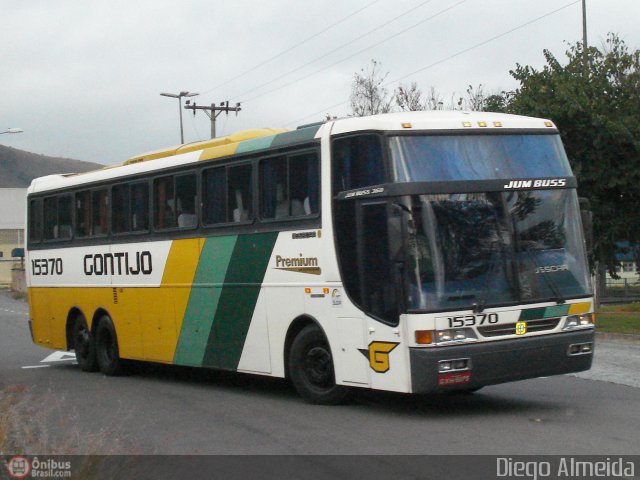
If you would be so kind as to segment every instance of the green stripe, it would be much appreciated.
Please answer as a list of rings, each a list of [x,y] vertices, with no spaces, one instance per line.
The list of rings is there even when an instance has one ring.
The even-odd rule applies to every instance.
[[[218,306],[223,284],[236,242],[237,236],[221,236],[206,239],[200,257],[187,307],[183,321],[179,340],[174,357],[174,363],[179,364],[201,366],[204,357],[209,333],[213,324],[214,314]]]
[[[313,140],[320,127],[319,124],[311,127],[303,128],[279,134],[276,135],[271,145],[271,148],[277,148],[299,143],[307,142]]]
[[[570,306],[568,305],[559,305],[543,308],[539,308],[522,310],[519,320],[522,321],[528,321],[547,318],[563,316],[567,314]]]
[[[275,134],[270,136],[257,138],[240,142],[237,149],[235,153],[237,154],[250,152],[258,150],[265,149],[269,148],[275,137]]]
[[[268,233],[239,236],[235,245],[217,307],[213,324],[209,334],[205,353],[202,364],[204,366],[233,370],[237,369],[251,321],[266,271],[278,233]]]

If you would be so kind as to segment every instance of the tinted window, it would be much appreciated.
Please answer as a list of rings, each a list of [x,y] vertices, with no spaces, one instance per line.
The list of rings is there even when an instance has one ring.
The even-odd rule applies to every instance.
[[[261,176],[260,186],[261,190],[261,217],[267,219],[278,219],[308,215],[318,212],[318,192],[319,188],[318,173],[318,163],[317,154],[311,152],[304,154],[271,158],[262,161],[260,170]]]
[[[129,184],[125,185],[120,185],[113,187],[112,194],[112,229],[113,233],[124,233],[130,231],[130,214],[129,210],[130,204],[130,197]]]
[[[76,193],[75,198],[75,215],[76,221],[75,220],[76,236],[80,238],[91,235],[91,194],[89,190]]]
[[[208,169],[203,172],[203,223],[209,225],[227,222],[227,219],[226,170],[223,166],[218,168]]]
[[[196,186],[196,174],[190,174],[177,176],[175,185],[176,197],[175,203],[177,210],[177,226],[180,228],[192,228],[197,226],[196,205],[196,197],[197,193]]]
[[[108,206],[109,204],[108,189],[101,189],[99,190],[95,190],[91,192],[91,200],[92,223],[91,236],[100,236],[108,234]]]
[[[228,221],[239,222],[250,221],[253,217],[252,193],[251,180],[252,166],[248,164],[234,167],[229,167],[227,171],[228,179],[227,195],[228,203]]]
[[[67,196],[51,197],[44,199],[44,236],[45,240],[63,239],[70,239],[72,236],[72,207],[71,196]]]
[[[154,225],[156,229],[174,228],[177,224],[176,217],[173,180],[172,176],[158,178],[154,182]]]
[[[149,184],[145,182],[131,185],[130,199],[131,197],[130,218],[129,223],[133,232],[147,231],[149,227]]]
[[[347,190],[384,183],[384,167],[382,149],[380,138],[376,135],[369,134],[338,139],[333,142],[332,154],[333,170],[333,183],[334,193]]]
[[[29,204],[29,240],[32,242],[36,242],[40,241],[42,233],[42,225],[43,221],[42,212],[42,200],[32,200]]]
[[[442,181],[550,177],[571,176],[570,166],[558,135],[506,135],[407,136],[391,137],[389,141],[392,158],[393,179],[398,182],[421,181]]]

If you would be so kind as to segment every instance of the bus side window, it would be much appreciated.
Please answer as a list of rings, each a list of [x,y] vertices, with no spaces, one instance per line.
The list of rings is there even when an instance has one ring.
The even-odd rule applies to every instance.
[[[176,226],[175,203],[174,192],[173,175],[154,179],[154,228],[161,229],[172,228]]]
[[[149,225],[149,187],[148,183],[145,182],[141,183],[136,183],[131,185],[130,202],[131,200],[130,211],[130,216],[129,223],[133,232],[139,232],[148,231]]]
[[[285,157],[274,157],[260,161],[260,167],[261,213],[262,218],[269,219],[280,218],[289,216],[289,201],[287,171],[287,161]]]
[[[178,228],[192,228],[197,226],[196,206],[197,182],[197,178],[195,174],[181,175],[176,177],[176,183],[175,187],[176,195],[177,221]]]
[[[298,217],[318,213],[319,188],[318,167],[318,159],[315,151],[303,154],[293,155],[287,158],[281,157],[270,158],[262,161],[260,170],[261,178],[260,186],[261,192],[261,217],[267,219],[280,219],[288,217]]]
[[[75,196],[75,235],[79,238],[83,238],[90,235],[91,221],[91,193],[88,191],[77,192]]]
[[[333,194],[343,191],[363,187],[377,185],[384,183],[384,167],[381,142],[379,136],[371,134],[367,134],[334,140],[332,148],[333,176]]]
[[[204,170],[202,178],[203,210],[203,223],[206,225],[212,225],[227,222],[226,187],[226,171],[225,167],[218,167]]]
[[[58,239],[70,239],[72,236],[72,195],[65,195],[58,198],[58,219],[57,223],[58,231]]]
[[[57,197],[50,197],[44,199],[44,239],[49,240],[56,239],[58,234],[57,221]]]
[[[227,220],[231,222],[245,222],[253,219],[252,197],[251,192],[252,164],[247,164],[228,168],[228,184],[227,188],[228,200],[228,216]]]
[[[291,215],[296,216],[309,215],[318,213],[319,209],[319,182],[318,159],[317,153],[313,152],[303,154],[289,157],[289,193],[291,200]]]
[[[91,236],[102,236],[108,233],[108,189],[101,189],[92,191],[91,213],[92,215],[92,223]]]
[[[40,242],[42,235],[43,216],[42,215],[42,202],[39,198],[35,200],[31,200],[29,204],[29,242]]]
[[[130,198],[129,184],[125,184],[123,185],[117,185],[113,187],[112,192],[112,233],[126,233],[130,231],[130,226],[129,222],[130,218],[129,212]]]

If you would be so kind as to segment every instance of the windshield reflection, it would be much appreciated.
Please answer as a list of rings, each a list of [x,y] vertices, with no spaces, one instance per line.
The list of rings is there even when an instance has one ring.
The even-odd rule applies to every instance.
[[[481,309],[486,306],[527,301],[562,300],[566,297],[588,295],[590,291],[584,251],[581,238],[576,193],[572,190],[549,190],[544,191],[496,192],[465,194],[420,195],[402,198],[408,211],[407,247],[408,253],[407,277],[409,288],[407,296],[409,310],[436,310],[463,307]]]

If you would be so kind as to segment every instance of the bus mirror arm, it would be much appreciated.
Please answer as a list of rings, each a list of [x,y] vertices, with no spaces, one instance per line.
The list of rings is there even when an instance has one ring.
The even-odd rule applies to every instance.
[[[581,218],[584,234],[587,252],[590,256],[593,250],[593,213],[590,208],[590,203],[588,199],[584,197],[579,197],[580,212]]]

